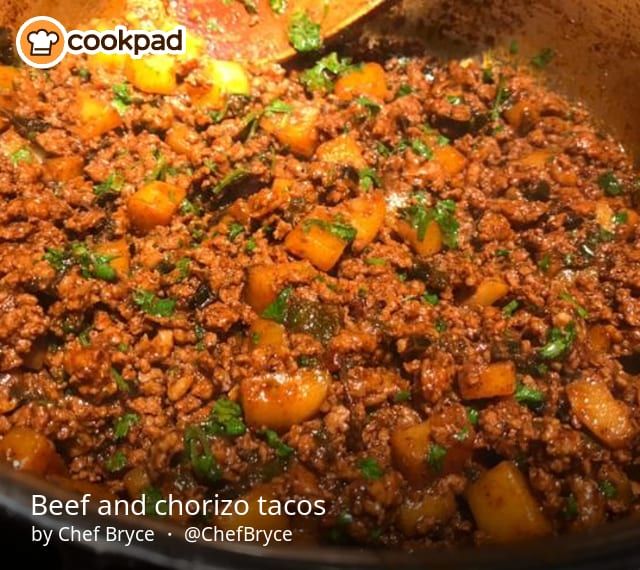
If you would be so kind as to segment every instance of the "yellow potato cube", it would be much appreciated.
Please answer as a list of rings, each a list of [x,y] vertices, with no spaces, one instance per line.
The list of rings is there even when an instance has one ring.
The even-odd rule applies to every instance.
[[[137,89],[146,93],[166,95],[170,95],[174,93],[177,87],[176,74],[176,59],[170,55],[147,55],[138,59],[128,58],[125,72],[128,79]]]

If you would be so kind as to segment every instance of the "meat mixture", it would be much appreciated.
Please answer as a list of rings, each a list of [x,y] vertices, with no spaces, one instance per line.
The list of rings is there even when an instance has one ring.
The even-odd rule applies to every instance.
[[[411,549],[512,540],[581,530],[637,512],[640,475],[637,464],[639,405],[637,355],[640,350],[640,180],[622,146],[596,126],[585,109],[545,88],[535,65],[513,56],[441,62],[427,57],[348,58],[335,52],[287,68],[276,64],[256,66],[207,59],[195,40],[183,57],[151,56],[132,61],[123,56],[69,57],[49,72],[4,65],[0,74],[0,460],[87,493],[133,499],[143,494],[151,516],[165,516],[160,498],[201,499],[208,497],[324,501],[326,513],[317,516],[199,517],[198,522],[290,529],[305,542]]]

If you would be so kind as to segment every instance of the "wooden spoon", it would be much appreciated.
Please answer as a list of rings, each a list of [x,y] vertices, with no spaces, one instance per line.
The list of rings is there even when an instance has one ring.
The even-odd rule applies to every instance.
[[[171,0],[170,8],[180,22],[195,33],[208,40],[209,54],[220,59],[260,62],[284,60],[296,54],[290,35],[292,25],[302,20],[320,25],[322,39],[332,36],[368,14],[387,0],[178,0]]]

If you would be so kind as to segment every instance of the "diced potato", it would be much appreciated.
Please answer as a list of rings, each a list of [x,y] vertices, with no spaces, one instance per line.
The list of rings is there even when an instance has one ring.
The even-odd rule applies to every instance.
[[[63,157],[51,158],[44,160],[43,171],[43,176],[45,181],[65,182],[77,177],[82,176],[83,172],[84,162],[83,158],[79,156],[65,156]]]
[[[0,460],[9,462],[14,469],[25,471],[39,475],[51,473],[63,473],[65,469],[62,459],[56,451],[54,445],[48,438],[32,429],[24,427],[12,427],[0,441]]]
[[[607,200],[598,200],[595,205],[595,217],[596,221],[600,227],[608,231],[612,231],[614,228],[614,212]]]
[[[379,100],[384,100],[388,93],[385,70],[378,63],[366,63],[359,67],[345,73],[336,81],[334,92],[339,99],[346,100],[350,100],[360,96],[372,97]]]
[[[57,486],[81,495],[90,494],[92,500],[106,500],[111,501],[116,499],[116,496],[105,486],[81,480],[74,479],[57,475],[53,475],[47,478]]]
[[[93,73],[104,71],[112,73],[121,73],[124,71],[128,58],[126,54],[96,52],[98,53],[87,55],[87,63],[89,70]]]
[[[328,163],[343,166],[350,166],[358,170],[365,168],[367,164],[363,157],[362,152],[358,143],[351,135],[344,134],[323,143],[317,148],[316,155],[318,160]]]
[[[420,256],[427,257],[431,256],[441,251],[443,245],[442,234],[439,224],[432,220],[428,225],[423,239],[419,241],[417,230],[404,220],[398,220],[395,228],[397,232]]]
[[[416,500],[408,499],[400,506],[397,516],[397,523],[401,531],[407,536],[413,537],[427,534],[430,530],[439,525],[445,524],[455,515],[457,508],[455,498],[451,491],[446,491],[441,494],[432,493],[428,492]]]
[[[282,145],[287,146],[293,153],[309,159],[314,153],[318,144],[317,123],[320,111],[316,108],[309,106],[298,106],[289,114],[277,114],[265,115],[260,122],[261,127],[267,132],[274,135]]]
[[[282,349],[284,342],[284,326],[271,320],[259,318],[252,323],[250,330],[250,335],[253,345],[259,347],[271,347],[277,350]]]
[[[314,272],[311,266],[304,262],[292,262],[276,265],[256,265],[247,269],[247,283],[244,295],[247,303],[260,315],[276,298],[278,294],[288,281],[293,282],[305,281],[311,278]]]
[[[107,132],[116,128],[122,125],[122,120],[116,109],[109,103],[95,97],[86,92],[80,91],[77,95],[77,114],[79,121],[77,128],[77,135],[84,140],[88,140],[99,137]]]
[[[14,85],[19,73],[19,69],[15,67],[6,65],[0,65],[0,95],[7,95],[11,94],[14,90]]]
[[[545,168],[553,159],[556,153],[556,151],[552,149],[539,149],[541,150],[536,150],[516,161],[519,164],[523,166],[539,169]]]
[[[145,185],[130,197],[127,204],[129,217],[133,225],[139,230],[145,232],[158,225],[168,225],[182,202],[186,196],[186,190],[180,187],[160,181],[155,181]]]
[[[490,541],[501,543],[536,537],[545,536],[551,533],[551,526],[542,512],[538,502],[532,494],[525,478],[512,461],[505,461],[483,474],[480,478],[469,486],[466,492],[467,499],[478,528],[487,534]]]
[[[609,447],[615,449],[627,446],[635,435],[637,430],[632,420],[631,410],[627,404],[614,398],[606,384],[599,382],[591,382],[587,380],[579,380],[567,385],[567,392],[573,413],[578,417],[579,421],[599,439]]]
[[[516,372],[514,363],[510,361],[503,361],[490,364],[480,372],[470,371],[461,375],[459,381],[460,392],[463,399],[470,400],[513,395],[516,385]]]
[[[133,499],[140,497],[144,490],[151,486],[151,481],[147,471],[145,468],[139,466],[132,469],[125,474],[123,478],[124,487],[129,497]]]
[[[441,166],[448,175],[453,176],[457,174],[463,170],[466,164],[466,158],[454,147],[450,145],[446,145],[444,146],[436,146],[433,150],[433,160]]]
[[[117,275],[120,279],[126,278],[129,274],[130,262],[130,257],[129,244],[123,239],[100,243],[94,248],[97,253],[111,257],[109,264],[115,271]]]
[[[193,144],[197,141],[198,137],[194,130],[183,123],[176,123],[167,131],[165,141],[169,146],[173,150],[177,153],[188,156],[192,152]]]
[[[411,484],[420,485],[429,481],[431,476],[427,460],[427,455],[431,443],[430,439],[431,427],[427,421],[409,427],[396,429],[392,433],[390,442],[393,461],[395,466]]]
[[[386,211],[386,203],[382,192],[372,192],[370,193],[348,201],[344,205],[346,210],[345,217],[356,230],[357,234],[356,238],[352,244],[352,249],[357,252],[362,250],[375,239],[384,222]]]
[[[212,84],[219,86],[223,94],[227,94],[250,95],[250,82],[249,77],[244,67],[239,63],[231,61],[215,60],[210,60],[205,64],[206,73],[211,80]]]
[[[276,430],[285,430],[296,424],[306,421],[315,415],[325,401],[332,378],[328,372],[321,370],[301,369],[294,375],[283,373],[272,373],[243,380],[240,389],[240,394],[246,422],[250,425],[257,428],[264,427]]]
[[[176,56],[178,62],[185,63],[196,61],[201,59],[206,47],[206,43],[204,39],[190,31],[187,29],[185,36],[185,49],[183,53]],[[168,30],[174,29],[176,23],[171,21],[168,25]]]
[[[289,517],[285,514],[268,514],[268,510],[271,503],[277,499],[272,486],[269,483],[257,485],[246,494],[239,498],[246,501],[249,506],[247,514],[241,515],[233,513],[225,516],[221,515],[215,518],[216,526],[226,530],[236,530],[242,527],[250,527],[264,531],[285,530],[290,527],[290,522]],[[261,513],[260,500],[262,497],[262,511]]]
[[[637,226],[640,221],[640,215],[631,209],[623,209],[617,213],[622,213],[626,216],[626,220],[618,224],[615,229],[622,238],[627,239],[633,236]]]
[[[296,226],[286,237],[284,243],[286,249],[295,256],[304,258],[311,262],[314,266],[323,271],[330,271],[340,258],[348,243],[316,224],[308,224],[309,219],[323,219],[327,216],[313,214]]]
[[[170,55],[147,55],[138,59],[128,58],[125,72],[129,81],[138,89],[146,93],[166,95],[170,95],[174,93],[177,87],[176,74],[176,59]]]
[[[605,353],[608,352],[611,346],[611,339],[609,329],[606,325],[596,325],[589,326],[587,333],[587,339],[591,348],[597,352]]]
[[[489,306],[491,305],[509,293],[509,286],[501,278],[485,278],[478,286],[475,292],[467,301],[467,304],[481,306]]]
[[[518,131],[528,132],[538,121],[540,116],[538,105],[531,100],[526,99],[522,99],[507,109],[503,113],[504,117],[507,122],[511,126]]]

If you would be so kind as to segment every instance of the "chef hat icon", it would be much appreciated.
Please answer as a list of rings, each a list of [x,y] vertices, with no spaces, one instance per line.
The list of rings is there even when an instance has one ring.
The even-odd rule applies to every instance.
[[[31,45],[30,52],[31,56],[50,56],[52,51],[52,46],[59,41],[59,34],[53,31],[48,31],[44,29],[40,29],[37,31],[33,31],[28,34],[27,40]]]

